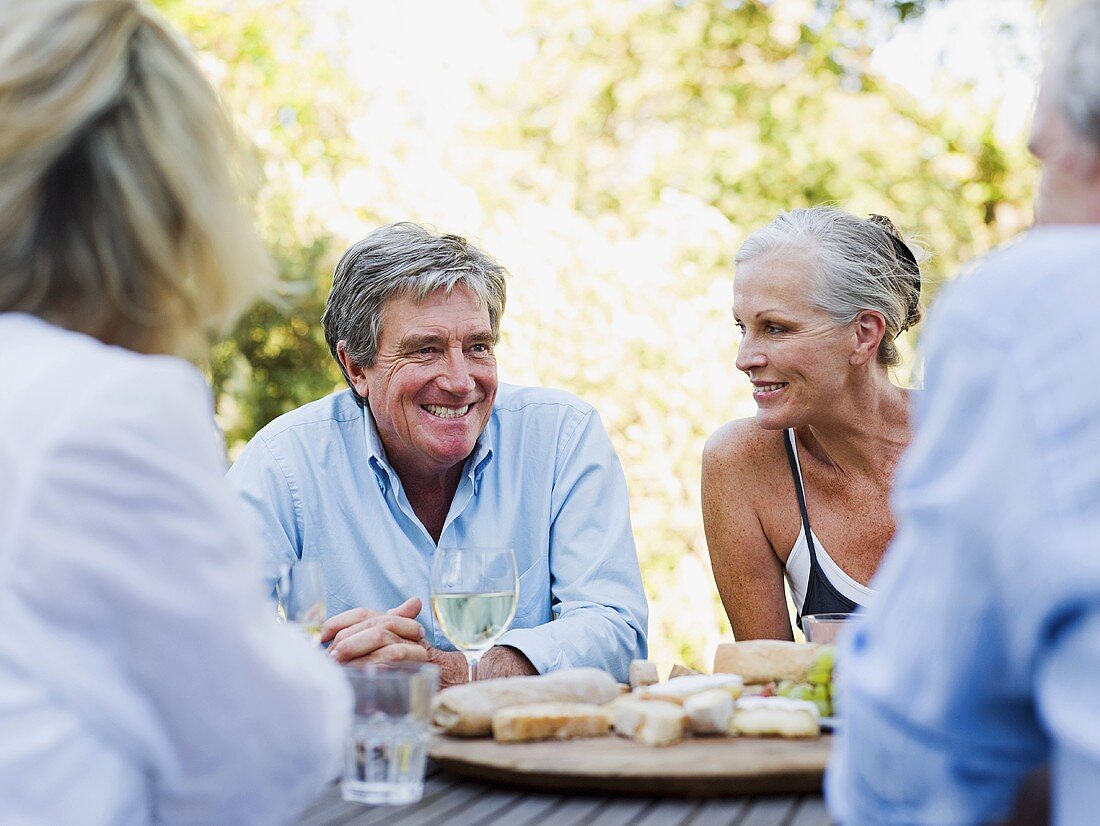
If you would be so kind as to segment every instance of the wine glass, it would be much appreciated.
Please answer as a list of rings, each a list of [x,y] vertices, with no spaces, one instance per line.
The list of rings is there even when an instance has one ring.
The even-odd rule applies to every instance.
[[[287,622],[302,630],[316,645],[320,643],[323,624],[327,616],[326,593],[322,565],[317,562],[298,561],[292,566],[285,566],[282,570],[276,587],[280,608],[280,612]]]
[[[477,680],[477,666],[481,657],[509,628],[514,618],[518,593],[518,583],[514,554],[512,548],[444,548],[437,551],[433,565],[431,580],[431,601],[433,613],[444,634],[467,659],[469,682]]]

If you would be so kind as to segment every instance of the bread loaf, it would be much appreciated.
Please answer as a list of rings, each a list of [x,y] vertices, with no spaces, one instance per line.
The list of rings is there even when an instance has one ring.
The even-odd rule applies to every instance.
[[[450,734],[469,736],[483,736],[491,733],[493,715],[502,708],[544,702],[579,702],[603,704],[619,696],[619,687],[615,680],[607,673],[595,668],[578,668],[558,671],[543,675],[485,680],[451,687],[437,693],[433,703],[433,722]]]
[[[645,745],[658,746],[668,745],[679,742],[683,738],[685,717],[680,707],[666,702],[648,701],[630,697],[622,697],[607,707],[614,730],[619,734]]]
[[[715,653],[714,673],[740,674],[746,684],[762,683],[781,680],[800,680],[812,663],[820,645],[816,644],[774,640],[753,640],[749,641],[719,644]]]
[[[728,692],[732,698],[740,695],[743,684],[741,677],[734,674],[696,675],[673,678],[662,684],[647,686],[636,690],[635,694],[641,699],[652,699],[681,704],[692,695],[713,689],[718,689]]]
[[[782,697],[750,697],[737,700],[730,723],[730,733],[753,736],[772,735],[791,738],[806,737],[817,737],[820,733],[820,719],[817,707],[812,702]]]
[[[501,742],[514,742],[553,739],[569,739],[579,737],[607,736],[611,724],[608,714],[597,705],[586,703],[550,702],[507,707],[496,712],[492,719],[492,731],[494,739]]]

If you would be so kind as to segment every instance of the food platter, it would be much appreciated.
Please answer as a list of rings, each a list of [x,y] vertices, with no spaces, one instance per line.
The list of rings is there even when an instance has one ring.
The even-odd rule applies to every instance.
[[[650,747],[616,736],[570,740],[502,744],[489,739],[460,738],[435,733],[429,743],[429,756],[443,769],[454,774],[496,783],[543,791],[661,795],[693,797],[809,793],[819,792],[832,741],[830,734],[810,739],[730,737],[694,737],[672,746]]]

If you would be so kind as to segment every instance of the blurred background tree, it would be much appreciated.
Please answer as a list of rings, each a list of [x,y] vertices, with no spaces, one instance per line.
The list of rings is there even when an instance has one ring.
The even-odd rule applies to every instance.
[[[831,202],[858,214],[885,213],[929,249],[925,301],[960,264],[1014,235],[1029,223],[1033,173],[1020,134],[1001,135],[995,105],[981,105],[964,85],[939,90],[948,103],[934,108],[884,79],[874,66],[874,49],[940,3],[891,0],[493,0],[394,4],[301,0],[162,0],[157,4],[195,43],[254,151],[257,221],[293,291],[286,308],[257,307],[217,350],[209,368],[231,453],[267,420],[342,386],[318,323],[334,263],[344,248],[378,223],[409,218],[468,236],[502,261],[513,274],[500,358],[502,380],[564,387],[595,403],[613,437],[630,483],[637,541],[650,603],[653,658],[707,668],[716,643],[730,632],[712,582],[698,503],[699,458],[705,438],[725,420],[754,413],[747,383],[733,369],[736,343],[728,310],[733,287],[730,260],[745,236],[784,209]],[[898,378],[919,383],[919,365],[910,357]]]

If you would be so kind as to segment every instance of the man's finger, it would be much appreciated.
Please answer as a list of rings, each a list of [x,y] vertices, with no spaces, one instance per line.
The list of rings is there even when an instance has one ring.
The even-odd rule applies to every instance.
[[[382,612],[364,608],[354,608],[328,618],[322,626],[322,643],[332,640],[340,631],[351,626],[364,622],[372,617],[383,616]]]
[[[404,643],[385,646],[366,656],[349,661],[343,664],[351,667],[364,665],[369,663],[410,661],[427,662],[427,652],[422,648],[416,645]]]
[[[387,614],[415,619],[422,610],[422,601],[417,597],[411,597],[400,605],[387,611]]]
[[[340,632],[333,645],[329,649],[329,655],[342,663],[365,656],[386,645],[399,644],[412,644],[419,648],[419,640],[424,636],[424,630],[416,621],[401,617],[383,616],[372,618],[359,625]]]

